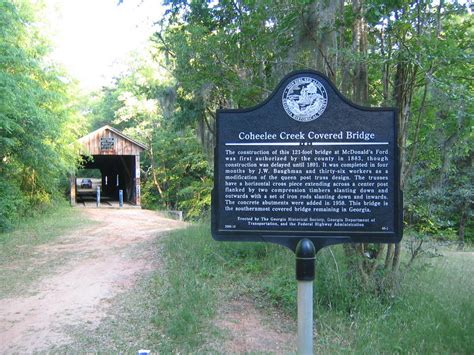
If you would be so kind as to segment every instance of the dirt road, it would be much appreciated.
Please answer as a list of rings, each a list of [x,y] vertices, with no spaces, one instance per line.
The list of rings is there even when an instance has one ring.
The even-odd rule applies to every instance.
[[[0,300],[0,354],[11,353],[29,353],[48,350],[50,347],[68,343],[69,339],[64,329],[68,326],[78,324],[93,328],[98,325],[105,315],[111,299],[121,292],[132,289],[136,280],[145,272],[151,269],[152,250],[146,247],[168,230],[184,227],[184,223],[163,218],[151,211],[136,209],[113,210],[109,209],[85,209],[77,211],[84,214],[86,220],[93,220],[87,227],[60,237],[53,242],[39,247],[36,254],[41,261],[65,258],[64,264],[52,274],[47,275],[39,282],[32,285],[30,290],[22,295]]]

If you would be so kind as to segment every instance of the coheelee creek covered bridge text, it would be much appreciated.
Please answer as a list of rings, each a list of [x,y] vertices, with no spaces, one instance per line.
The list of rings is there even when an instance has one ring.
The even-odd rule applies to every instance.
[[[123,201],[140,207],[140,153],[147,149],[145,145],[134,140],[128,137],[113,127],[107,125],[92,132],[78,140],[81,145],[81,153],[85,158],[85,163],[82,169],[98,169],[101,173],[101,196],[109,200],[118,200],[119,196],[119,190],[123,190]],[[76,181],[76,176],[72,176],[70,180],[70,200],[72,205],[76,205],[78,194],[78,187]]]

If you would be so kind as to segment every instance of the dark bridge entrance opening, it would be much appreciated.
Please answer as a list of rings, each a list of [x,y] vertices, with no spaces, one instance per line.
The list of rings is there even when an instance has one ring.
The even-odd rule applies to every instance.
[[[71,178],[71,204],[75,205],[77,203],[83,204],[95,202],[97,189],[100,189],[101,204],[113,205],[109,202],[119,201],[119,191],[123,191],[123,202],[140,206],[140,154],[146,147],[124,135],[119,131],[109,126],[105,126],[78,140],[82,144],[84,161],[77,177]],[[90,171],[95,171],[95,176],[99,171],[101,176],[88,177]]]
[[[123,190],[123,196],[124,202],[135,203],[137,192],[135,188],[135,183],[136,161],[135,156],[131,155],[110,156],[108,155],[94,155],[92,161],[88,161],[83,167],[85,169],[98,169],[101,173],[101,195],[105,198],[118,201],[119,197],[119,190]]]

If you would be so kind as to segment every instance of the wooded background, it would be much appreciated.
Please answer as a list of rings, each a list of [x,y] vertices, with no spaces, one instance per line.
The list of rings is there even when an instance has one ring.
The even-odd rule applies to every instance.
[[[401,161],[401,185],[404,191],[404,216],[406,230],[416,237],[411,252],[415,256],[427,238],[458,238],[461,244],[468,238],[472,238],[473,162],[472,120],[474,111],[473,15],[468,1],[338,1],[312,0],[208,1],[166,0],[163,5],[168,9],[162,18],[157,17],[156,32],[150,40],[149,47],[131,55],[128,70],[115,79],[114,84],[84,98],[64,71],[46,58],[51,46],[39,26],[33,26],[42,9],[37,1],[0,0],[0,230],[11,228],[21,218],[49,206],[65,193],[67,177],[80,163],[77,147],[73,144],[78,137],[105,124],[109,124],[149,146],[142,168],[143,180],[143,205],[151,209],[182,209],[189,220],[200,218],[209,211],[215,136],[215,111],[220,108],[243,108],[256,105],[270,94],[284,75],[294,70],[308,68],[323,72],[336,84],[340,91],[355,103],[366,106],[389,106],[398,108]],[[365,278],[377,270],[377,260],[389,269],[398,270],[400,246],[357,245],[346,249],[348,254],[369,255],[370,259],[356,263]]]

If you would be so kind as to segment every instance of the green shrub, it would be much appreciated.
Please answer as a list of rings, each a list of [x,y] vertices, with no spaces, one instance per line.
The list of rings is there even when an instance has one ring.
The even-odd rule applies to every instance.
[[[18,221],[26,208],[27,202],[18,186],[13,182],[6,179],[0,175],[0,233],[11,229]]]
[[[197,220],[210,209],[211,197],[211,192],[213,184],[212,175],[212,170],[192,130],[188,130],[179,133],[168,130],[156,131],[153,137],[153,154],[145,159],[145,164],[151,166],[144,180],[142,196],[142,205],[147,208],[154,209],[182,210],[186,219]],[[148,161],[154,160],[152,164]]]

